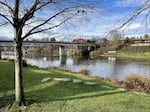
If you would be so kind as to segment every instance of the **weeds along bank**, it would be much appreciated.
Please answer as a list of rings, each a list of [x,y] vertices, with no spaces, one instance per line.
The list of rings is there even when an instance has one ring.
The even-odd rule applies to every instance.
[[[126,77],[125,77],[124,81],[123,86],[129,89],[131,89],[137,91],[143,92],[146,93],[150,93],[150,77],[146,77],[134,74],[132,74],[130,75]]]

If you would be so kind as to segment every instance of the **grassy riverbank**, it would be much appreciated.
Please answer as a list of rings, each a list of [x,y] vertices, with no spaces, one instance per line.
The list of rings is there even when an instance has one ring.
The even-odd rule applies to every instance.
[[[118,52],[116,55],[117,57],[126,58],[139,59],[150,60],[150,52]]]
[[[150,95],[148,94],[139,93],[130,91],[127,91],[114,84],[100,80],[90,78],[86,76],[78,74],[73,74],[56,70],[47,70],[39,69],[35,67],[25,67],[23,70],[25,90],[26,99],[26,103],[29,105],[26,108],[26,112],[149,112],[150,108]],[[0,60],[0,112],[2,112],[6,111],[9,105],[9,103],[13,101],[14,97],[14,64],[9,62]],[[54,80],[50,80],[43,82],[40,81],[44,78],[68,78],[72,80],[68,82],[63,82]],[[79,83],[73,83],[72,79],[79,79],[83,81]],[[88,85],[84,84],[87,82],[96,82],[96,85]]]
[[[112,53],[114,54],[108,53],[106,53],[99,55],[103,57],[108,57],[112,56],[120,58],[129,59],[133,59],[146,60],[150,60],[150,52],[125,52],[119,51],[116,53]]]

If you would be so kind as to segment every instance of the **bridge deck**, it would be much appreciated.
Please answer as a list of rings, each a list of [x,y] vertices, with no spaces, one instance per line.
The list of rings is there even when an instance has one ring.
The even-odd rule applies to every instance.
[[[99,47],[100,45],[99,44],[91,43],[80,43],[66,42],[55,42],[41,41],[23,41],[23,46],[31,46],[29,47],[34,46],[45,46],[49,45],[52,46],[50,45],[59,46],[90,46]],[[14,42],[12,41],[0,41],[0,46],[3,47],[13,47],[14,46]]]

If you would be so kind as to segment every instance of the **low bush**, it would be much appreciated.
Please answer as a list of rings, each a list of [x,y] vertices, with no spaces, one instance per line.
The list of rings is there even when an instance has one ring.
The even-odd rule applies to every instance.
[[[5,59],[9,61],[9,62],[13,62],[14,64],[15,60],[13,59]]]
[[[136,91],[148,93],[150,93],[150,78],[138,75],[134,74],[128,76],[126,76],[124,80],[124,84],[123,84],[126,88],[130,89],[134,89]]]
[[[23,67],[27,67],[28,65],[25,59],[22,59],[22,61]],[[16,63],[15,62],[15,60],[13,59],[6,59],[10,62]]]
[[[23,67],[27,67],[28,65],[25,59],[22,59],[22,61]]]

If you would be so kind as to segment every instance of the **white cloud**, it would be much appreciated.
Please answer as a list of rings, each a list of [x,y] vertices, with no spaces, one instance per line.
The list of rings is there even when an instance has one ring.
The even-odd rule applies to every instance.
[[[142,28],[144,26],[140,23],[135,23],[131,24],[128,28],[128,30],[135,30],[139,28]]]
[[[2,37],[7,37],[12,39],[13,37],[13,31],[11,27],[9,26],[3,26],[5,27],[0,27],[1,32],[0,35]]]
[[[115,6],[116,4],[116,6],[125,7],[132,7],[139,6],[145,2],[143,1],[147,1],[145,0],[116,0]]]
[[[127,34],[126,37],[138,37],[146,35],[143,33],[138,33],[140,34]]]

